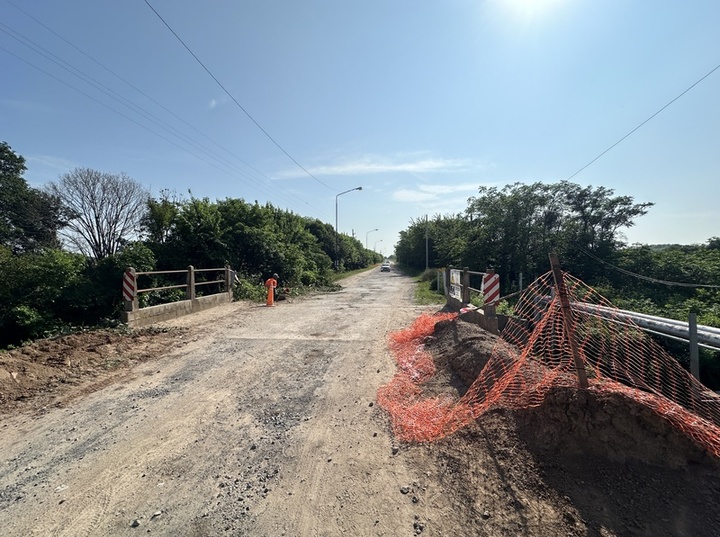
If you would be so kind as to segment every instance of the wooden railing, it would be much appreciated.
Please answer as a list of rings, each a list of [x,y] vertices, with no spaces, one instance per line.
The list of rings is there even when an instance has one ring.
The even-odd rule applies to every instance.
[[[179,316],[197,311],[232,300],[232,283],[234,279],[234,273],[228,265],[222,268],[196,269],[191,265],[186,270],[154,271],[146,271],[136,272],[133,267],[128,267],[124,273],[123,282],[123,296],[124,310],[122,316],[122,320],[132,326],[142,325]],[[143,293],[171,290],[172,289],[185,289],[185,300],[141,308],[139,304],[139,296]],[[142,276],[163,275],[170,274],[186,274],[185,283],[181,284],[144,288],[138,288],[138,277]],[[200,297],[196,297],[196,287],[216,284],[220,285],[220,291]],[[222,274],[221,278],[209,280],[196,281],[196,273],[211,273]]]

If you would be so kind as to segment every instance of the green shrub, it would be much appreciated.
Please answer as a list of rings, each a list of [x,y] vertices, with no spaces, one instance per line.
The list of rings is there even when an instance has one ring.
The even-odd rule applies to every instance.
[[[421,273],[418,277],[420,281],[436,282],[437,280],[438,269],[428,268]]]
[[[267,296],[267,291],[264,286],[255,279],[240,277],[239,274],[233,286],[233,298],[236,300],[264,301]]]

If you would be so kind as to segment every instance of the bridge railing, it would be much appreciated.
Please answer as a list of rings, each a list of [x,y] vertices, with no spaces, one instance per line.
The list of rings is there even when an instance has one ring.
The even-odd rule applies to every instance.
[[[234,279],[234,271],[227,265],[221,268],[196,269],[191,264],[187,269],[181,270],[159,271],[137,271],[132,267],[128,267],[123,276],[123,283],[122,287],[124,310],[121,315],[121,320],[131,326],[141,326],[195,312],[224,303],[232,301],[232,283]],[[139,296],[143,293],[171,290],[174,289],[185,289],[185,300],[141,308],[139,304]],[[142,276],[163,275],[173,274],[185,274],[185,283],[174,285],[167,285],[155,287],[139,288],[138,283],[138,277]],[[221,291],[214,293],[209,293],[204,296],[197,296],[197,287],[217,284]],[[197,273],[212,273],[215,279],[197,281]]]
[[[447,307],[456,311],[460,311],[469,316],[471,321],[476,323],[492,333],[499,334],[507,320],[507,316],[497,316],[496,311],[496,305],[501,300],[500,293],[500,282],[499,275],[495,273],[494,269],[488,269],[484,272],[472,271],[467,267],[462,268],[446,267],[443,272],[444,277],[443,286]],[[471,304],[473,293],[483,296],[483,304],[482,309],[475,309]]]
[[[469,320],[478,324],[492,333],[500,334],[510,317],[496,314],[495,307],[500,300],[520,294],[522,290],[500,298],[498,275],[491,268],[483,272],[470,271],[467,267],[462,269],[447,267],[444,272],[444,287],[447,306],[457,311],[462,311]],[[720,351],[720,328],[697,325],[696,314],[691,312],[687,322],[576,301],[571,301],[570,306],[571,310],[584,313],[629,326],[634,326],[645,332],[683,341],[689,343],[690,373],[699,380],[699,347]],[[471,303],[472,291],[481,294],[485,300],[482,309],[467,311],[467,306]],[[480,288],[472,287],[471,276],[482,276],[482,284]],[[536,297],[539,304],[548,304],[552,300],[552,296]],[[529,318],[528,324],[537,320]]]

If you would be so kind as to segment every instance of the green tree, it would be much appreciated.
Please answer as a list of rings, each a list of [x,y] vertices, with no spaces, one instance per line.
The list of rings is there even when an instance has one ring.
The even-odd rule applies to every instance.
[[[614,196],[614,190],[603,187],[584,187],[564,181],[560,185],[568,212],[566,227],[569,232],[567,238],[569,247],[567,251],[567,266],[582,274],[585,279],[592,280],[601,273],[601,268],[592,259],[583,254],[584,250],[602,258],[609,258],[624,243],[620,236],[620,229],[632,227],[636,218],[645,215],[654,204],[649,202],[636,204],[631,196]]]
[[[144,244],[140,242],[132,242],[124,245],[120,251],[94,263],[88,263],[81,276],[75,280],[74,285],[67,287],[63,295],[66,306],[62,314],[64,319],[75,324],[89,326],[111,324],[117,322],[122,306],[122,279],[125,269],[131,266],[139,272],[155,270],[155,258],[153,252]],[[146,287],[157,287],[152,284]]]
[[[408,228],[400,232],[398,242],[395,248],[395,253],[398,262],[414,269],[420,270],[425,268],[425,244],[426,222],[424,217],[420,219],[411,219]],[[450,237],[441,237],[440,240],[448,239]]]
[[[141,227],[145,232],[149,241],[158,244],[163,244],[168,242],[176,224],[179,211],[179,201],[173,197],[171,199],[171,193],[167,190],[162,189],[160,199],[149,198],[147,201],[147,210],[140,220]]]
[[[585,187],[566,182],[552,184],[537,183],[531,184],[514,183],[501,188],[480,186],[477,195],[469,199],[464,217],[435,217],[428,225],[432,256],[431,264],[469,266],[473,271],[492,267],[501,275],[503,288],[506,293],[516,286],[522,272],[525,282],[549,270],[548,253],[556,250],[567,269],[580,278],[594,279],[602,275],[602,270],[587,254],[608,257],[623,245],[620,232],[624,228],[632,226],[636,218],[645,214],[652,204],[648,203],[635,204],[630,196],[615,197],[612,189]],[[399,261],[419,269],[424,268],[425,242],[425,220],[412,220],[409,228],[402,232],[396,251]]]
[[[0,344],[4,346],[43,337],[69,323],[68,310],[71,304],[67,297],[67,293],[82,280],[87,263],[84,256],[55,249],[45,249],[20,255],[14,254],[7,248],[0,246]]]
[[[29,187],[23,176],[26,170],[25,159],[14,152],[6,142],[0,142],[0,244],[6,246],[16,253],[37,251],[42,248],[59,248],[58,232],[67,222],[68,213],[64,209],[59,199],[42,191]]]
[[[224,224],[222,216],[216,204],[211,202],[208,198],[200,199],[192,197],[189,201],[181,204],[177,216],[172,238],[179,252],[183,254],[187,264],[191,264],[198,268],[214,268],[223,266],[227,259],[227,246],[222,239],[224,232]]]

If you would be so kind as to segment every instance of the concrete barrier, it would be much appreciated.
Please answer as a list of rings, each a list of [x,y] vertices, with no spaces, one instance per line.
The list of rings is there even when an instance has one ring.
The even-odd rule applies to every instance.
[[[140,327],[198,312],[226,303],[232,302],[233,297],[231,292],[210,295],[197,298],[190,300],[186,300],[142,308],[135,311],[127,311],[121,312],[121,320],[126,323],[131,327]]]

